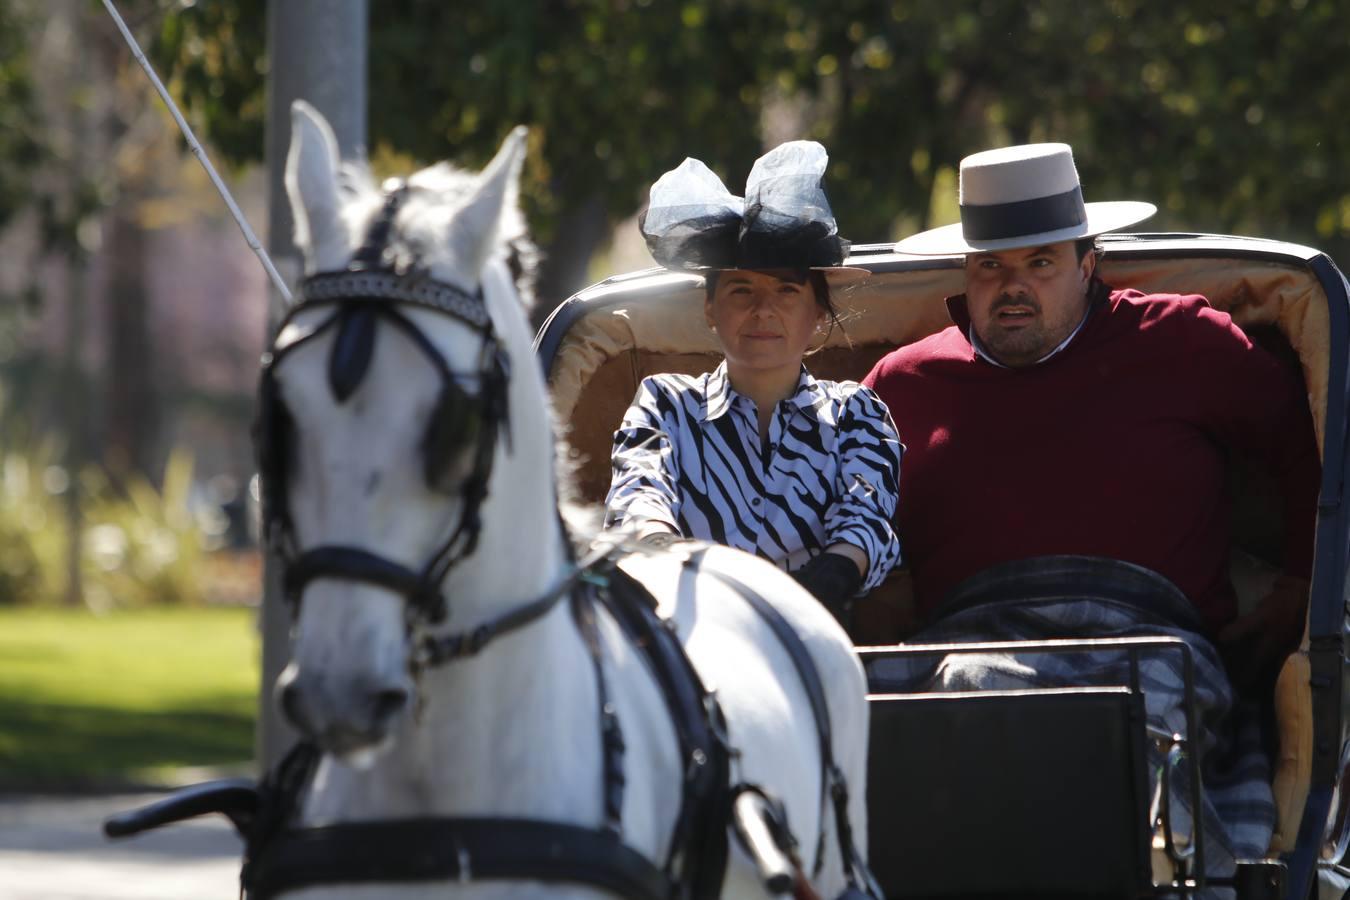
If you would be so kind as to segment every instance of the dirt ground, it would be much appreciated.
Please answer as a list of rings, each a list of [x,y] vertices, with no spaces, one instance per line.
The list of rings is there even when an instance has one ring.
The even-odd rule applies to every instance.
[[[237,900],[240,842],[229,823],[217,815],[131,839],[112,841],[104,837],[100,826],[106,816],[156,799],[157,794],[116,794],[89,796],[0,795],[0,900],[202,900]]]

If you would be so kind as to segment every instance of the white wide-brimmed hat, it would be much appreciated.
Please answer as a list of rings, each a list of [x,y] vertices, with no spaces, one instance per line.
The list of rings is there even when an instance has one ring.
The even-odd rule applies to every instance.
[[[1006,250],[1074,240],[1120,229],[1148,218],[1156,212],[1156,206],[1147,202],[1125,201],[1085,203],[1070,146],[1062,143],[1039,143],[989,150],[970,155],[961,161],[959,183],[961,222],[918,233],[895,244],[895,252],[918,255],[939,255]]]

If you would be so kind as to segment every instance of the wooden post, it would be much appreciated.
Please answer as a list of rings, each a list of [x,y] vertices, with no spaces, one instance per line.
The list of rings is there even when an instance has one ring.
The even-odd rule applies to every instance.
[[[321,112],[331,124],[344,159],[365,153],[367,121],[367,58],[368,6],[366,0],[287,0],[267,4],[269,74],[265,157],[269,185],[268,250],[280,274],[294,287],[302,272],[302,263],[293,241],[293,220],[283,184],[285,160],[290,140],[290,106],[295,99],[304,99]],[[264,593],[261,621],[263,655],[256,757],[264,771],[270,769],[292,744],[296,736],[280,717],[273,701],[273,685],[289,660],[289,616],[280,593],[277,561],[269,556],[264,565]],[[281,296],[273,289],[269,306],[268,343],[283,312]]]

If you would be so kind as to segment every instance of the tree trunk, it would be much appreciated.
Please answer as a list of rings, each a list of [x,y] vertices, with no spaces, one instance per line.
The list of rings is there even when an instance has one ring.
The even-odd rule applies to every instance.
[[[551,311],[574,293],[589,284],[588,272],[591,258],[609,234],[609,222],[602,194],[596,191],[575,207],[563,212],[556,224],[555,237],[551,244],[543,248],[544,258],[537,274],[536,283],[537,304],[534,311],[534,327],[539,327]]]
[[[107,331],[108,344],[105,403],[105,458],[110,472],[122,478],[135,472],[153,478],[158,468],[158,438],[161,415],[154,377],[154,350],[149,328],[149,307],[145,281],[146,233],[134,217],[135,193],[132,189],[109,215],[106,250],[110,265]]]
[[[265,155],[269,178],[268,249],[282,276],[293,285],[301,271],[299,252],[292,242],[293,222],[283,183],[285,161],[291,138],[290,109],[293,99],[306,99],[327,118],[334,131],[343,158],[361,157],[367,130],[367,59],[369,8],[367,0],[289,0],[267,4],[267,38],[269,67]],[[261,771],[270,772],[298,737],[272,701],[273,686],[290,659],[290,616],[281,591],[281,566],[274,552],[265,555],[263,582],[264,599],[260,625],[262,633],[262,674],[256,747]],[[281,295],[273,290],[270,295],[267,341],[282,312]]]
[[[81,370],[80,351],[84,344],[87,311],[88,269],[82,254],[68,254],[66,261],[65,344],[62,363],[61,408],[66,420],[61,425],[66,435],[66,449],[63,462],[69,477],[64,497],[64,507],[67,543],[65,605],[69,607],[81,607],[84,603],[84,590],[82,574],[82,554],[84,529],[82,471],[88,460],[88,381]]]

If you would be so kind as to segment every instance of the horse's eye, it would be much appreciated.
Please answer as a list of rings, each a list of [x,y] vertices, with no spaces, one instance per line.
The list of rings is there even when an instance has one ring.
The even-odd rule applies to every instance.
[[[477,401],[465,394],[457,385],[449,384],[443,390],[430,419],[423,444],[425,472],[428,485],[437,489],[452,489],[457,466],[466,451],[477,445],[481,422]]]

